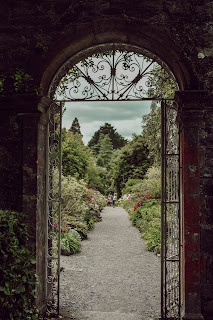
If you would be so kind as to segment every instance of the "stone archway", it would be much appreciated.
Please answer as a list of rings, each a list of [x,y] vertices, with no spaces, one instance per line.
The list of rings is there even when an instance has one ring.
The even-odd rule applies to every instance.
[[[199,198],[199,167],[198,150],[196,151],[197,128],[188,123],[189,117],[193,125],[194,113],[194,109],[198,109],[202,99],[202,92],[196,91],[182,91],[176,93],[176,99],[179,110],[179,120],[182,128],[181,135],[181,152],[182,175],[181,181],[182,207],[182,239],[185,245],[182,251],[182,281],[181,296],[183,308],[182,315],[185,319],[202,319],[200,301],[200,260],[192,257],[194,250],[192,244],[196,244],[196,256],[199,257],[200,247],[199,210],[199,200],[196,207],[191,207],[191,203],[194,198]],[[191,89],[195,89],[196,83],[190,77],[190,70],[185,67],[184,60],[179,49],[169,40],[164,36],[152,30],[146,26],[138,26],[136,22],[126,21],[120,21],[119,28],[117,21],[110,20],[110,30],[107,30],[109,21],[97,22],[75,29],[75,28],[59,41],[50,55],[48,64],[42,75],[41,83],[46,94],[57,71],[71,57],[79,54],[90,48],[94,49],[100,44],[118,42],[147,49],[151,51],[165,61],[168,66],[175,76],[181,90]],[[47,109],[52,100],[49,98],[44,98],[40,106],[45,104]],[[190,220],[190,216],[193,216],[193,221],[197,221],[196,225]],[[193,271],[193,278],[189,274],[189,270]],[[88,30],[94,30],[90,34]],[[42,292],[42,285],[39,290]],[[191,134],[194,139],[191,139]]]
[[[40,70],[41,76],[41,84],[44,90],[44,94],[48,94],[49,87],[52,80],[55,75],[65,62],[70,58],[89,48],[92,48],[99,45],[103,45],[109,43],[120,43],[146,49],[154,54],[167,64],[172,73],[174,74],[177,80],[180,90],[192,89],[196,89],[196,85],[197,81],[193,78],[188,65],[187,65],[182,52],[167,35],[164,34],[150,26],[145,24],[141,25],[138,21],[121,19],[112,19],[97,20],[80,26],[81,27],[75,26],[56,42],[50,49],[48,60],[45,69]]]

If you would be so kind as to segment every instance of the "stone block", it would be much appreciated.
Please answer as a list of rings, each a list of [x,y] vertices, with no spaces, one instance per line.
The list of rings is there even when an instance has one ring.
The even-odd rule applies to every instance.
[[[211,255],[213,255],[213,227],[212,225],[211,229],[201,228],[201,248],[202,252],[207,253]]]

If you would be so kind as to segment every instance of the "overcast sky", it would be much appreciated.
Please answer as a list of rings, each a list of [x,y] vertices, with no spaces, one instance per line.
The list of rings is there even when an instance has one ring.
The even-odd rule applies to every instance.
[[[149,113],[150,109],[151,101],[127,101],[119,102],[115,101],[111,102],[98,101],[86,102],[88,101],[79,102],[73,101],[65,104],[66,108],[63,118],[63,127],[69,129],[75,117],[77,117],[80,125],[84,143],[87,144],[95,132],[106,122],[110,123],[117,131],[121,135],[130,141],[133,133],[140,134],[141,132],[141,125],[142,115]]]

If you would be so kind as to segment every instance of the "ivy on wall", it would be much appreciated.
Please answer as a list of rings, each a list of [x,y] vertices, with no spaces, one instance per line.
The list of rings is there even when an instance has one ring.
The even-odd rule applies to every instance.
[[[4,94],[31,93],[35,93],[38,95],[42,92],[42,88],[41,87],[37,87],[32,76],[25,72],[24,69],[18,68],[16,68],[16,70],[13,74],[7,75],[9,74],[1,74],[0,77],[0,94]]]

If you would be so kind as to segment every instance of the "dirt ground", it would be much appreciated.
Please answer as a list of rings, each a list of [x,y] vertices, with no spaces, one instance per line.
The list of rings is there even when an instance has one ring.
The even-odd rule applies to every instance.
[[[70,319],[81,320],[142,320],[157,319],[160,314],[160,258],[153,253],[146,251],[144,240],[141,239],[139,231],[131,225],[126,211],[119,207],[105,207],[102,213],[103,220],[95,225],[95,229],[89,234],[88,240],[82,242],[82,252],[73,256],[62,256],[61,263],[63,270],[61,273],[61,313],[66,320]]]

